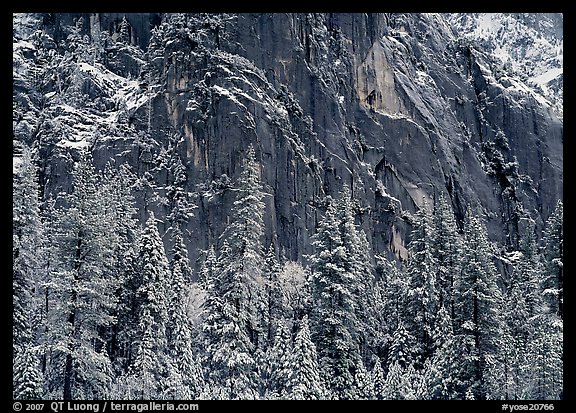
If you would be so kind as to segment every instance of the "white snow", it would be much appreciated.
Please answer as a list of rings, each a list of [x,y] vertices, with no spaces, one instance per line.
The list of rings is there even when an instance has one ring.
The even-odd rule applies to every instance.
[[[562,118],[563,108],[563,93],[547,85],[563,73],[563,40],[544,30],[552,28],[552,22],[548,20],[546,16],[539,16],[540,30],[530,26],[522,19],[522,15],[499,13],[476,13],[474,14],[452,14],[447,16],[454,28],[457,36],[464,36],[484,45],[488,45],[492,50],[486,55],[498,64],[506,65],[509,77],[516,77],[515,89],[525,91],[529,89],[529,94],[542,103],[553,107],[557,114]],[[523,83],[525,87],[520,87],[517,83]],[[483,73],[487,69],[491,70],[484,66]]]
[[[13,52],[15,52],[21,49],[28,50],[36,50],[35,46],[31,43],[25,40],[19,40],[13,43]]]
[[[22,162],[22,158],[19,156],[13,156],[13,174],[15,174],[17,173]]]
[[[540,85],[544,85],[548,83],[552,80],[556,78],[563,73],[563,68],[551,68],[542,74],[538,76],[533,77],[531,80],[536,83]]]

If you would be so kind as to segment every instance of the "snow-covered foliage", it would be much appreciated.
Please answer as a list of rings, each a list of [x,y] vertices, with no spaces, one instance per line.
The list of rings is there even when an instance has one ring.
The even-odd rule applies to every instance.
[[[561,116],[563,112],[563,20],[562,14],[504,13],[479,13],[465,14],[449,14],[448,19],[456,33],[474,41],[491,55],[499,66],[495,72],[508,77],[511,88],[520,89],[540,96],[548,101]]]
[[[306,61],[301,72],[273,73],[241,54],[244,48],[259,45],[235,43],[230,37],[245,15],[167,13],[153,26],[147,51],[137,46],[130,18],[120,16],[112,34],[81,18],[56,29],[42,28],[51,15],[13,14],[13,399],[554,399],[563,398],[563,206],[560,200],[545,222],[537,222],[522,206],[516,189],[523,184],[535,189],[512,151],[509,136],[486,120],[496,98],[521,107],[530,98],[562,114],[562,34],[550,16],[499,14],[383,15],[386,27],[370,47],[372,58],[379,59],[390,90],[406,100],[361,103],[344,77],[362,72],[342,28],[320,14],[307,14],[287,33],[298,33],[294,55]],[[343,152],[316,138],[315,125],[294,92],[282,82],[282,76],[305,77],[318,84],[312,99],[329,96],[334,116],[348,116],[352,109],[373,126],[404,124],[413,135],[397,137],[404,146],[423,139],[432,151],[452,151],[454,165],[464,166],[454,152],[466,150],[484,174],[497,182],[506,210],[498,210],[507,229],[505,245],[499,247],[489,239],[484,219],[495,213],[465,200],[444,163],[430,166],[441,170],[448,192],[431,181],[429,194],[389,163],[390,148],[370,146],[358,128],[346,118],[347,135],[327,116],[322,120]],[[305,198],[280,196],[277,170],[269,170],[270,159],[288,165],[289,181],[297,195],[295,175],[302,173],[312,195],[301,216],[288,216],[283,222],[269,219],[288,203],[292,207]],[[446,53],[426,60],[432,66],[444,58],[453,80],[469,79],[469,95],[445,96],[437,70],[413,57],[414,50],[431,50],[436,45]],[[474,97],[473,113],[485,135],[475,137],[463,122],[456,151],[441,132]],[[397,261],[375,251],[373,241],[387,224],[405,226],[406,244],[394,229],[389,244],[402,249]],[[213,146],[217,128],[232,133],[231,125],[239,126],[240,138],[221,165],[215,165]],[[278,236],[279,226],[294,233],[294,243],[308,242],[312,252],[292,260]],[[365,220],[378,212],[363,197],[376,197],[385,221],[370,229]],[[208,234],[202,237],[191,223],[201,220]],[[444,120],[434,115],[438,107],[451,108]],[[234,120],[222,126],[219,111]],[[362,159],[353,170],[347,157]],[[439,32],[451,42],[439,46]],[[285,146],[290,157],[278,155]],[[348,183],[342,171],[355,178]]]

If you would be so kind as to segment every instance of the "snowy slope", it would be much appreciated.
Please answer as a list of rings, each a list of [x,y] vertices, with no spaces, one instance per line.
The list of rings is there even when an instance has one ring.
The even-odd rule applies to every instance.
[[[150,96],[147,90],[143,90],[139,81],[114,73],[90,54],[91,50],[83,50],[90,61],[77,60],[78,49],[87,49],[86,44],[76,44],[69,38],[69,51],[56,53],[54,40],[40,31],[41,21],[39,16],[32,14],[15,14],[13,30],[13,53],[14,105],[15,137],[18,141],[23,136],[30,136],[32,130],[40,130],[54,140],[58,146],[73,147],[83,147],[92,145],[95,139],[121,139],[132,134],[125,122],[139,109],[147,104]]]
[[[464,14],[449,14],[447,18],[456,33],[474,41],[479,47],[488,52],[503,65],[503,69],[518,77],[525,84],[550,102],[558,115],[562,118],[563,108],[563,42],[562,27],[563,17],[561,13],[555,14],[533,13],[480,13]]]

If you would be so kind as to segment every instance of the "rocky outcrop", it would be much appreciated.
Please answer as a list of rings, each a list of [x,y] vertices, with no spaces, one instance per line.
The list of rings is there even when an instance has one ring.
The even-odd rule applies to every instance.
[[[177,152],[187,168],[186,190],[197,208],[187,227],[190,254],[193,261],[199,250],[219,241],[233,197],[231,186],[238,174],[239,164],[248,145],[255,146],[266,194],[266,245],[274,239],[288,258],[302,260],[311,252],[310,238],[323,212],[322,197],[337,194],[343,184],[349,184],[357,201],[357,221],[365,230],[375,253],[406,257],[411,215],[420,207],[430,208],[441,193],[449,198],[460,221],[468,205],[485,217],[491,239],[515,249],[523,218],[532,217],[540,228],[562,195],[562,122],[549,102],[512,73],[505,72],[491,54],[454,32],[446,16],[430,14],[352,14],[126,15],[131,29],[123,47],[116,46],[121,15],[100,14],[83,16],[91,24],[82,31],[93,38],[98,30],[108,32],[112,39],[103,66],[93,64],[83,72],[87,86],[77,93],[103,99],[98,113],[87,112],[93,103],[77,104],[77,122],[98,136],[80,136],[76,130],[65,134],[43,133],[55,138],[44,147],[46,194],[61,188],[62,162],[69,148],[87,142],[101,167],[110,158],[130,163],[142,177],[148,171],[160,194],[168,175],[154,161],[169,141],[177,141]],[[79,16],[61,15],[37,18],[38,26],[55,38]],[[31,120],[14,119],[17,139],[38,140],[47,125]],[[162,216],[167,212],[161,203],[154,204],[144,190],[138,202]],[[14,91],[15,100],[22,100],[32,85]],[[20,51],[23,64],[40,64]]]

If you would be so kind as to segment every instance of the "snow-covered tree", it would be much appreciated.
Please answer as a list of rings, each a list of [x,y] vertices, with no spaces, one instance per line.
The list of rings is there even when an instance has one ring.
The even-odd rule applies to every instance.
[[[402,368],[406,368],[411,364],[416,361],[419,355],[416,351],[415,345],[416,341],[415,337],[405,327],[404,322],[400,322],[394,332],[392,338],[388,352],[387,364],[389,369],[393,364],[397,364]]]
[[[481,384],[473,392],[475,399],[483,399],[488,396],[487,391],[489,384],[485,381],[489,377],[498,377],[500,373],[493,371],[504,366],[501,356],[503,334],[505,327],[503,320],[503,300],[501,291],[497,283],[497,272],[492,260],[494,254],[484,226],[479,219],[468,208],[464,224],[464,240],[461,272],[455,280],[455,335],[473,335],[475,346],[474,353],[478,354],[470,379]]]
[[[114,311],[116,302],[115,291],[117,281],[114,277],[115,252],[119,236],[113,231],[115,215],[102,204],[102,186],[88,154],[80,153],[80,160],[75,163],[73,172],[72,191],[62,198],[63,205],[57,209],[51,224],[50,239],[52,249],[50,279],[48,283],[51,306],[48,313],[50,356],[47,376],[51,392],[60,392],[64,399],[77,398],[104,398],[109,392],[111,367],[108,354],[103,348],[106,344],[106,338],[101,335],[114,323]]]
[[[353,295],[355,319],[358,325],[352,327],[356,329],[359,348],[362,355],[367,357],[369,343],[373,342],[375,334],[371,308],[374,301],[374,269],[371,261],[369,244],[363,230],[358,228],[355,222],[354,211],[354,200],[348,185],[344,185],[337,201],[336,207],[338,212],[337,216],[342,244],[345,251],[345,258],[343,262],[344,270],[353,278],[351,287]]]
[[[179,153],[179,147],[183,141],[183,137],[179,136],[174,136],[170,138],[170,143],[168,147],[164,152],[164,162],[160,162],[160,166],[166,170],[167,183],[166,184],[166,194],[169,211],[167,218],[172,227],[178,226],[183,231],[187,223],[193,215],[193,206],[189,198],[189,195],[186,189],[186,185],[188,177],[185,165],[183,163]]]
[[[207,347],[207,365],[213,385],[220,386],[227,398],[251,398],[255,396],[255,390],[259,387],[253,353],[258,346],[258,341],[262,334],[262,327],[259,316],[263,307],[264,285],[262,271],[264,266],[263,249],[262,245],[264,226],[263,218],[264,210],[263,193],[261,188],[259,166],[256,161],[254,149],[250,146],[247,151],[245,160],[236,187],[236,196],[230,215],[230,221],[221,237],[222,246],[219,251],[212,280],[206,280],[207,294],[204,306],[205,318],[203,324],[203,332]]]
[[[403,381],[404,369],[397,360],[389,366],[382,394],[384,400],[398,400],[403,398]]]
[[[124,16],[119,26],[118,35],[118,41],[127,44],[131,43],[130,42],[130,32],[131,28],[129,23],[125,16]]]
[[[411,235],[408,264],[406,271],[409,282],[408,297],[406,311],[407,316],[405,320],[408,331],[416,340],[414,344],[414,352],[420,356],[422,364],[432,354],[434,345],[432,337],[436,321],[436,315],[439,308],[439,298],[438,283],[436,278],[437,272],[437,262],[434,257],[432,247],[434,238],[431,219],[426,203],[418,212],[415,217],[414,228]]]
[[[223,291],[229,290],[235,296],[233,300],[239,300],[235,304],[239,311],[245,312],[245,325],[251,342],[258,347],[258,340],[262,333],[262,327],[259,321],[258,312],[262,305],[265,284],[262,272],[264,265],[264,250],[263,245],[265,205],[263,201],[264,195],[260,181],[260,167],[256,159],[254,147],[249,146],[235,190],[235,199],[230,214],[230,221],[220,239],[227,241],[228,248],[222,249],[218,257],[225,276],[220,275]]]
[[[37,316],[35,293],[43,280],[41,274],[45,261],[44,227],[40,217],[38,179],[29,148],[24,146],[19,162],[13,173],[13,288],[13,395],[15,399],[40,399],[43,394],[43,382],[40,370],[39,360],[34,350],[37,344],[33,324],[46,321]]]
[[[324,217],[320,223],[313,239],[315,254],[310,257],[312,272],[312,307],[311,318],[313,329],[313,338],[318,350],[319,360],[323,375],[328,386],[339,397],[345,397],[352,385],[356,366],[360,361],[360,355],[358,341],[356,312],[356,279],[354,274],[348,271],[347,252],[343,244],[341,232],[334,230],[340,227],[336,206],[330,197],[326,198],[328,206]]]
[[[526,284],[522,283],[523,274],[520,268],[515,268],[515,271],[512,273],[505,302],[505,306],[504,317],[507,324],[507,336],[504,341],[503,355],[505,356],[505,377],[500,386],[504,389],[506,399],[525,399],[527,395],[525,392],[525,385],[526,381],[525,376],[526,372],[530,370],[530,361],[528,353],[528,348],[531,332],[530,312],[529,305],[527,300],[529,292],[525,290]]]
[[[384,372],[380,358],[377,358],[373,368],[371,372],[371,379],[373,387],[374,398],[378,400],[382,400],[385,398],[386,384],[385,379],[386,381],[386,376]]]
[[[216,268],[215,277],[211,280],[206,280],[206,298],[203,305],[204,318],[202,326],[206,355],[206,369],[208,373],[209,385],[214,390],[219,388],[218,394],[227,399],[236,399],[251,398],[255,397],[256,371],[255,361],[253,356],[254,346],[251,341],[246,327],[248,320],[244,293],[245,287],[242,279],[226,265],[230,251],[227,241],[224,241]]]
[[[518,326],[511,331],[523,333],[518,336],[522,340],[519,344],[527,346],[526,355],[530,368],[519,371],[517,379],[524,397],[535,399],[558,399],[562,397],[563,377],[563,360],[564,356],[563,345],[563,232],[562,225],[563,206],[559,200],[554,212],[547,221],[543,234],[542,261],[540,263],[531,229],[529,236],[524,236],[523,249],[524,256],[517,268],[520,281],[517,288],[525,300],[525,311],[519,314],[515,312],[516,318],[510,321],[517,324],[523,316],[528,319],[524,329]]]
[[[30,346],[32,338],[32,330],[29,319],[31,311],[33,289],[39,280],[39,274],[43,266],[42,257],[43,226],[40,218],[39,199],[39,186],[35,167],[31,158],[30,150],[26,146],[19,160],[18,169],[14,171],[13,178],[13,281],[13,350],[16,355],[20,346]]]
[[[30,345],[19,349],[15,356],[13,363],[13,400],[38,400],[43,398],[44,389],[43,388],[43,378],[39,366],[39,361],[33,347]]]
[[[545,301],[549,308],[551,313],[557,314],[562,320],[563,316],[563,203],[559,200],[554,211],[546,222],[543,235],[543,246],[542,250],[544,258],[544,270],[541,285],[544,295]]]
[[[530,376],[528,394],[528,399],[545,400],[557,400],[563,398],[563,374],[564,370],[563,359],[563,322],[556,315],[550,314],[544,314],[538,317],[538,322],[534,324],[534,329],[529,343],[530,369],[528,372]]]
[[[115,293],[117,304],[114,312],[115,322],[111,325],[106,333],[107,349],[116,371],[122,373],[126,371],[131,361],[133,346],[135,339],[137,321],[135,312],[136,292],[139,286],[138,249],[139,226],[136,217],[137,212],[132,191],[136,178],[127,165],[121,165],[117,168],[113,168],[111,164],[107,164],[102,174],[102,180],[100,201],[103,207],[111,216],[108,230],[113,232],[119,237],[112,256],[114,260],[111,270],[111,276],[115,281]]]
[[[265,262],[263,270],[263,276],[265,280],[265,293],[264,300],[261,307],[261,324],[264,329],[261,346],[264,350],[273,342],[278,325],[285,316],[284,299],[279,276],[282,270],[280,263],[276,256],[275,248],[273,243],[271,243],[265,257]]]
[[[371,374],[367,371],[365,366],[363,362],[358,364],[354,378],[353,387],[351,391],[351,395],[354,400],[373,400],[375,397],[374,381],[373,383]]]
[[[310,281],[311,275],[309,269],[296,262],[288,261],[283,264],[281,273],[278,276],[282,294],[284,301],[284,312],[286,320],[291,320],[293,324],[301,320],[304,315],[308,315],[311,310],[311,285]]]
[[[461,252],[461,242],[452,208],[441,193],[435,205],[432,220],[432,225],[433,229],[432,233],[431,246],[432,255],[435,261],[435,278],[437,287],[439,306],[444,305],[449,311],[450,317],[454,316],[453,299],[453,293],[454,275],[459,272],[459,268]]]
[[[198,284],[203,288],[207,289],[207,282],[214,279],[215,275],[217,259],[215,249],[212,244],[208,249],[201,252],[202,257],[198,274]]]
[[[192,342],[192,330],[191,321],[188,315],[189,284],[191,279],[191,272],[186,248],[182,234],[179,228],[175,226],[172,230],[172,241],[173,247],[171,265],[171,276],[168,282],[169,287],[168,291],[169,303],[168,308],[167,341],[168,355],[170,360],[169,366],[172,376],[172,385],[167,394],[176,399],[192,399],[197,397],[203,388],[203,378],[201,373],[198,369],[198,363],[193,353]]]
[[[151,211],[140,239],[139,256],[141,283],[137,291],[137,318],[138,322],[135,354],[129,370],[129,376],[134,387],[131,397],[148,399],[157,398],[163,393],[162,380],[167,374],[168,363],[167,359],[168,349],[166,330],[168,323],[168,313],[169,291],[168,284],[170,277],[169,263],[165,253],[164,246],[158,230],[154,215]]]
[[[302,400],[320,400],[325,398],[325,392],[319,369],[316,348],[311,339],[307,315],[302,320],[298,332],[296,336],[290,364],[290,377],[287,384],[289,390],[288,394],[291,399]]]
[[[289,390],[288,383],[291,374],[292,338],[289,329],[285,322],[279,322],[276,332],[273,345],[268,350],[266,354],[265,372],[266,391],[266,395],[273,398],[284,397],[288,397],[287,391]]]
[[[395,263],[389,261],[384,257],[378,256],[378,270],[380,274],[380,278],[375,285],[374,290],[373,313],[371,319],[374,324],[373,329],[375,332],[375,341],[373,345],[374,350],[384,362],[390,350],[394,335],[402,323],[404,326],[408,293],[408,281],[404,273]]]

